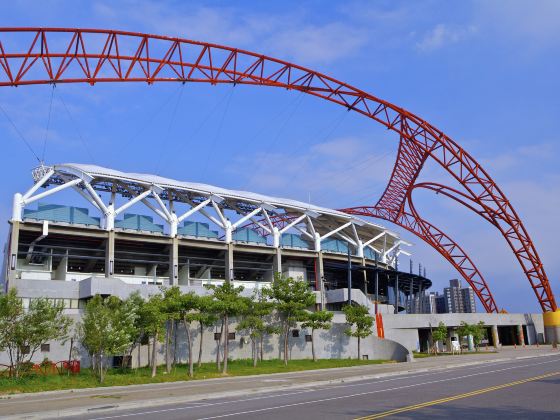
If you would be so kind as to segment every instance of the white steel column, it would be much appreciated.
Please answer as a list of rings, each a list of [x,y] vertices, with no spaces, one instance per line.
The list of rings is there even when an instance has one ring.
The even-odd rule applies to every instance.
[[[169,273],[169,284],[172,286],[177,286],[179,278],[179,257],[178,248],[179,240],[176,235],[171,238],[170,250]]]
[[[115,263],[115,231],[110,229],[107,233],[106,247],[105,258],[105,277],[109,278],[114,275]]]
[[[225,265],[225,281],[230,282],[234,280],[234,264],[233,255],[234,243],[230,242],[226,244]]]
[[[280,241],[281,235],[279,229],[275,226],[273,226],[273,245],[275,249],[275,253],[273,259],[273,267],[272,280],[277,273],[282,273],[282,250],[280,245]]]
[[[12,221],[22,222],[23,199],[23,195],[19,193],[15,193],[13,199],[12,217]]]
[[[20,220],[12,220],[11,223],[10,236],[8,254],[7,269],[7,277],[8,283],[7,287],[10,287],[10,282],[16,278],[17,274],[17,264],[19,244],[19,240]]]

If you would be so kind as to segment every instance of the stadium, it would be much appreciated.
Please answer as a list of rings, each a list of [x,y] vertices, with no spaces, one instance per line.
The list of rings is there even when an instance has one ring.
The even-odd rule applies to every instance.
[[[63,301],[68,310],[77,314],[87,300],[96,295],[127,297],[136,290],[144,296],[159,293],[161,287],[178,286],[183,290],[205,294],[204,285],[228,281],[244,286],[246,295],[270,283],[275,272],[307,281],[316,294],[316,307],[339,311],[344,303],[351,301],[367,306],[371,314],[403,311],[408,299],[425,292],[432,282],[421,275],[397,270],[398,257],[406,243],[395,233],[382,226],[342,212],[292,200],[169,179],[153,175],[126,173],[92,165],[62,164],[49,167],[38,167],[33,173],[35,183],[27,192],[14,194],[5,288],[16,288],[26,307],[31,299],[41,296]]]
[[[271,283],[275,272],[305,280],[316,295],[315,307],[338,312],[347,301],[365,305],[376,320],[377,334],[366,344],[376,357],[400,360],[425,347],[431,326],[442,320],[453,329],[463,320],[487,324],[492,345],[554,342],[560,331],[559,313],[543,265],[526,229],[508,199],[480,164],[454,141],[426,121],[397,106],[330,77],[300,66],[235,48],[161,36],[104,30],[3,28],[0,33],[15,36],[23,34],[34,35],[30,48],[7,53],[0,47],[0,86],[21,86],[34,84],[120,82],[188,82],[279,87],[308,94],[358,113],[396,133],[400,139],[397,157],[387,187],[377,203],[337,211],[298,201],[140,173],[130,173],[88,164],[42,164],[33,171],[33,185],[13,196],[13,209],[5,254],[4,289],[16,288],[25,305],[38,296],[63,301],[67,312],[79,320],[84,303],[94,295],[126,297],[136,290],[146,297],[169,285],[205,294],[205,285],[229,282],[244,286],[246,295]],[[419,214],[412,200],[412,192],[419,188],[450,198],[495,226],[513,251],[545,314],[501,314],[485,279],[469,256],[455,241]],[[423,271],[399,266],[399,256],[409,244],[377,221],[392,223],[426,242],[445,258],[474,291],[486,313],[443,317],[420,314],[402,316],[409,301],[423,295],[433,284]],[[345,325],[339,315],[332,333],[322,344],[322,357],[348,357],[354,350],[340,340]],[[427,160],[437,164],[459,183],[461,190],[435,182],[416,182]],[[309,357],[303,338],[294,344],[295,357]],[[57,343],[50,358],[64,360],[67,349]],[[235,356],[244,356],[243,337],[238,342]],[[47,40],[58,39],[57,48],[47,49]],[[134,52],[116,48],[119,41]],[[277,348],[271,344],[268,355],[276,354]],[[83,45],[95,38],[90,50]]]

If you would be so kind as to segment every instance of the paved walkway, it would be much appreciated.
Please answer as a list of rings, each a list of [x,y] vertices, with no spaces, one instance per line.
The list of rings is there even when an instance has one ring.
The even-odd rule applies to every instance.
[[[0,398],[0,415],[28,419],[84,414],[93,412],[106,413],[111,411],[193,401],[203,401],[209,398],[230,397],[290,389],[311,387],[340,382],[345,382],[418,372],[479,364],[489,364],[507,360],[554,355],[559,355],[560,351],[547,346],[538,347],[504,348],[498,353],[487,354],[431,357],[417,360],[412,363],[403,363],[365,366],[263,375],[153,384],[45,392],[41,393],[8,396]]]

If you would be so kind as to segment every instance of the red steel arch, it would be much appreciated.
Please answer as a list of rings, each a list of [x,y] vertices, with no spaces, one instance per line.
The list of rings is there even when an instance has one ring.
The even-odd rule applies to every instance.
[[[528,279],[544,311],[555,311],[557,306],[540,258],[521,220],[505,195],[478,162],[455,142],[441,131],[412,113],[345,83],[310,69],[273,58],[234,48],[177,38],[111,30],[60,28],[0,28],[0,86],[17,86],[37,84],[123,82],[194,82],[240,84],[281,87],[306,93],[330,101],[372,119],[400,135],[399,153],[388,187],[377,204],[344,210],[351,213],[381,218],[403,227],[421,238],[436,249],[455,266],[474,289],[487,311],[497,311],[497,307],[485,281],[476,267],[460,247],[439,229],[419,216],[412,203],[411,192],[416,187],[415,182],[426,160],[431,159],[447,170],[464,187],[464,193],[459,193],[442,185],[440,189],[462,204],[466,203],[498,228],[512,249]]]

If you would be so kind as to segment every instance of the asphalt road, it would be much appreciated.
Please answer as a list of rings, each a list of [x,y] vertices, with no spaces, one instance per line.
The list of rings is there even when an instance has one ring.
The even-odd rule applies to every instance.
[[[383,417],[428,419],[441,418],[500,418],[509,420],[521,418],[560,419],[560,355],[532,358],[431,371],[417,372],[390,377],[335,384],[319,384],[297,389],[254,394],[218,399],[202,399],[197,401],[103,413],[102,407],[87,414],[69,418],[102,420],[115,419],[219,419],[223,418],[258,419],[332,419],[379,418]]]

